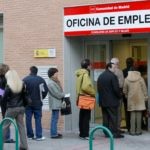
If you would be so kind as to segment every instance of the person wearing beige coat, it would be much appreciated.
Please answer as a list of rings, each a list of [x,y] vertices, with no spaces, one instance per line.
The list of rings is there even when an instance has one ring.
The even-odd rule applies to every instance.
[[[128,106],[127,108],[130,113],[130,123],[131,125],[130,130],[130,134],[133,135],[138,135],[142,134],[141,123],[142,115],[142,111],[146,109],[145,104],[145,102],[148,98],[147,90],[146,85],[143,78],[141,76],[140,72],[136,71],[129,71],[128,74],[127,78],[125,80],[123,88],[123,91],[126,97],[128,102]]]

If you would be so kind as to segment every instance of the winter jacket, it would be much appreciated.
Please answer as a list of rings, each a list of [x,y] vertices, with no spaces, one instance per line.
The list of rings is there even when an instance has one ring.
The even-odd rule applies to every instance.
[[[31,107],[32,106],[36,106],[34,107],[38,106],[36,107],[42,106],[42,100],[46,97],[48,90],[48,89],[47,85],[45,81],[42,77],[32,74],[30,74],[30,75],[24,78],[23,80],[26,85],[26,88],[30,97],[32,101]],[[42,90],[41,88],[42,86]]]
[[[76,92],[77,96],[79,94],[85,94],[93,96],[95,96],[95,91],[91,80],[89,74],[88,70],[84,69],[80,69],[76,71]]]
[[[6,104],[6,108],[9,108],[20,107],[24,106],[23,100],[24,92],[23,94],[24,90],[24,85],[23,87],[21,91],[22,92],[17,93],[13,93],[11,89],[10,90],[9,86],[6,86],[4,95],[2,99],[2,105],[3,103]]]
[[[54,81],[51,79],[49,79],[48,84],[48,92],[49,90],[48,94],[49,106],[50,110],[58,110],[62,107],[61,106],[62,99],[65,95],[62,90],[60,86]]]
[[[143,78],[141,76],[140,72],[136,71],[129,71],[128,74],[127,78],[125,80],[124,84],[123,91],[128,101],[128,111],[146,110],[145,106],[145,102],[148,98],[147,90],[146,85]]]
[[[102,107],[117,107],[119,106],[119,102],[121,97],[119,86],[119,82],[116,75],[112,72],[108,70],[105,70],[98,78],[97,85],[97,89],[99,94],[101,98],[101,101],[99,102]]]

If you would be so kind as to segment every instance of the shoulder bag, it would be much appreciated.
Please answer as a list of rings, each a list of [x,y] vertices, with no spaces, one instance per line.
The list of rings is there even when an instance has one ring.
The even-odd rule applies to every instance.
[[[77,107],[80,109],[85,109],[90,110],[94,109],[95,105],[95,100],[96,102],[95,97],[93,97],[89,95],[80,94],[81,87],[82,87],[83,80],[84,74],[81,81],[80,89],[79,90],[79,94],[77,100]]]

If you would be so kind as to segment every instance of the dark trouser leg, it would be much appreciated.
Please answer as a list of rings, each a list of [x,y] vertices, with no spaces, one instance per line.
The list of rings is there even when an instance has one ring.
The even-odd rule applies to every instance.
[[[110,129],[109,126],[109,117],[107,112],[107,108],[103,107],[102,108],[102,112],[103,122],[103,126],[109,129]],[[104,131],[103,131],[106,136],[107,136],[107,133]]]
[[[118,133],[118,128],[117,124],[118,126],[117,120],[118,122],[118,107],[109,107],[108,109],[107,107],[107,112],[109,116],[109,128],[111,131],[113,135],[119,134]]]
[[[79,127],[80,135],[78,136],[83,137],[88,137],[89,135],[89,128],[90,120],[91,110],[80,109],[79,120]]]
[[[125,113],[126,127],[129,132],[130,130],[130,113],[131,112],[127,111],[127,100],[124,95],[123,97],[124,109]]]

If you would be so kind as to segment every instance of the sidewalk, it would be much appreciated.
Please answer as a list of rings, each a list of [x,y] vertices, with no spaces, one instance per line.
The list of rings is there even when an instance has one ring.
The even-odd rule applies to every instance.
[[[28,140],[29,148],[29,150],[89,150],[89,141],[87,140],[82,140],[78,138],[78,134],[76,133],[64,133],[62,139],[53,139],[49,138],[49,132],[48,130],[44,130],[44,134],[43,134],[46,138],[46,140],[42,141]],[[150,132],[143,132],[143,134],[139,136],[132,136],[127,134],[123,134],[125,135],[125,138],[119,139],[114,139],[114,150],[149,150],[150,148]],[[109,145],[109,139],[104,137],[103,133],[100,131],[97,132],[95,136],[95,140],[93,142],[93,150],[110,150]],[[14,144],[5,144],[5,149],[3,150],[15,150],[15,148]]]

